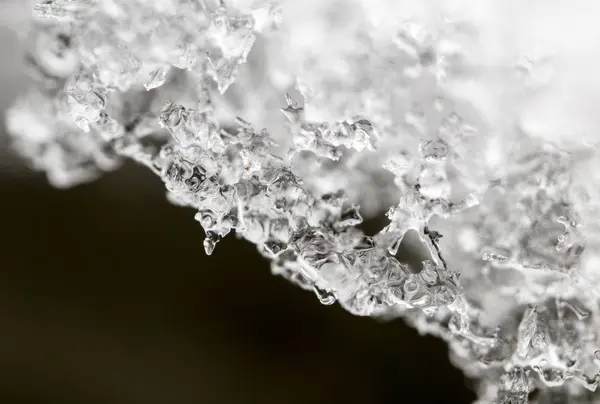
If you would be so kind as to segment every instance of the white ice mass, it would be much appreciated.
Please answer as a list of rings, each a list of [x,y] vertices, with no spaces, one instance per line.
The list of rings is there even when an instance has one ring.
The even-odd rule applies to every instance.
[[[36,85],[6,113],[14,148],[57,187],[70,187],[117,168],[124,159],[134,159],[161,177],[171,202],[197,209],[196,219],[205,230],[205,252],[210,255],[220,239],[233,231],[255,245],[271,262],[273,272],[314,293],[325,305],[337,302],[355,315],[401,317],[422,332],[436,335],[448,342],[452,362],[477,382],[478,403],[597,403],[600,397],[596,391],[600,377],[600,110],[600,2],[593,0],[287,0],[277,1],[219,0],[49,0],[34,6],[35,21],[23,39],[30,45],[25,62]],[[400,244],[408,231],[417,235],[430,257],[416,270],[395,258]],[[364,217],[372,217],[385,211],[390,222],[375,235],[366,235],[359,227]]]

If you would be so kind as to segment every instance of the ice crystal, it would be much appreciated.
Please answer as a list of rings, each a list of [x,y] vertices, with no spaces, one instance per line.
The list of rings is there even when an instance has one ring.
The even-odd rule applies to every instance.
[[[163,180],[170,202],[196,209],[196,219],[205,231],[204,250],[210,255],[220,240],[233,231],[258,247],[259,252],[271,261],[273,272],[316,294],[323,304],[338,302],[351,313],[363,316],[401,317],[421,331],[447,340],[453,362],[478,383],[479,403],[597,402],[600,373],[598,215],[596,117],[587,105],[594,104],[597,82],[582,84],[576,79],[581,72],[593,75],[594,4],[583,1],[575,12],[562,0],[520,8],[521,2],[409,1],[373,0],[340,2],[157,0],[48,0],[34,7],[35,23],[29,35],[30,49],[25,62],[37,84],[8,111],[7,122],[16,149],[57,186],[64,187],[87,181],[131,158],[146,166]],[[397,250],[414,233],[427,257],[415,268],[402,261]],[[387,210],[388,224],[375,234],[367,235],[359,228],[364,218]],[[569,39],[553,36],[558,23],[569,28]]]

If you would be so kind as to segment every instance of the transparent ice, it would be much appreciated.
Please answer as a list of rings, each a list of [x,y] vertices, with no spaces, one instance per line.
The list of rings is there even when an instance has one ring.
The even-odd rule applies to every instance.
[[[477,382],[478,403],[600,403],[597,387],[600,379],[600,225],[600,184],[598,143],[600,92],[597,18],[600,6],[590,0],[454,0],[215,1],[211,0],[48,0],[34,7],[35,22],[24,38],[30,46],[25,63],[36,85],[6,113],[14,148],[59,188],[88,181],[130,159],[146,166],[163,180],[170,202],[197,210],[196,219],[205,231],[204,250],[210,255],[219,241],[233,231],[255,245],[270,262],[273,272],[314,293],[324,305],[338,303],[355,315],[403,319],[421,332],[435,335],[447,341],[453,363]],[[419,268],[413,268],[396,257],[404,237],[412,233],[427,253]],[[388,224],[372,236],[360,229],[363,219],[387,211]]]

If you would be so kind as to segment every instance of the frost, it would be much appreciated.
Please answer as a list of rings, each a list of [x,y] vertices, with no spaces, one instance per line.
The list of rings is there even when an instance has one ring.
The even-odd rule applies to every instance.
[[[315,294],[324,305],[337,302],[354,315],[400,317],[421,331],[447,340],[453,362],[478,383],[479,403],[571,402],[590,403],[600,400],[596,388],[600,379],[599,248],[600,241],[597,119],[599,53],[596,46],[598,5],[590,1],[453,1],[363,0],[322,2],[171,0],[50,0],[33,7],[37,20],[28,37],[31,46],[25,62],[36,85],[6,113],[14,147],[59,188],[88,181],[130,159],[148,167],[164,182],[170,202],[196,209],[195,218],[205,231],[204,250],[210,255],[222,238],[233,232],[257,245],[259,252],[271,261],[272,272]],[[401,261],[399,247],[413,233],[426,257],[418,268]],[[369,236],[359,228],[364,219],[386,212],[389,222],[379,231]]]

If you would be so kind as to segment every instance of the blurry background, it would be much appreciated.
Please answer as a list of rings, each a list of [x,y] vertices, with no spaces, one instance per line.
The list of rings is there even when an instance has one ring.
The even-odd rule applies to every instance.
[[[42,174],[30,172],[17,157],[11,155],[0,117],[0,403],[122,404],[141,403],[279,403],[467,403],[475,399],[461,373],[448,363],[446,344],[431,337],[422,337],[399,321],[386,323],[350,315],[337,306],[322,306],[316,297],[270,274],[268,263],[259,256],[252,245],[230,236],[220,243],[212,257],[205,256],[202,248],[203,230],[193,219],[193,212],[167,203],[161,181],[143,168],[131,164],[90,184],[64,191],[50,188]],[[0,109],[4,109],[24,86],[16,32],[26,24],[26,7],[15,0],[0,0]]]

